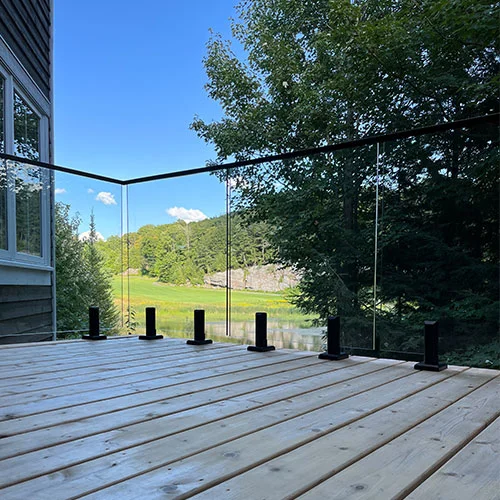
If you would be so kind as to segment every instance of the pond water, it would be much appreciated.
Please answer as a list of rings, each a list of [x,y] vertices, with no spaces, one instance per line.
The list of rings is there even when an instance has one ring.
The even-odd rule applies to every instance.
[[[268,321],[268,345],[273,345],[277,348],[285,348],[314,351],[318,352],[323,350],[323,334],[325,329],[320,327],[302,328],[293,323],[282,321]],[[215,341],[222,342],[229,342],[241,344],[255,344],[255,323],[250,321],[231,322],[231,335],[226,335],[226,323],[223,321],[219,322],[206,322],[206,337]],[[193,334],[193,328],[192,321],[184,322],[170,322],[167,324],[158,324],[157,328],[157,332],[164,335],[179,338],[191,338]],[[144,333],[137,330],[135,333]]]

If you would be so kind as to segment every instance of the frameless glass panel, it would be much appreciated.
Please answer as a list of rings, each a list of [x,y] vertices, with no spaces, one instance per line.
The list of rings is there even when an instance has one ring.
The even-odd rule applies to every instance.
[[[205,309],[206,333],[210,338],[224,338],[226,331],[226,274],[225,270],[226,228],[224,186],[214,175],[199,174],[128,186],[129,228],[125,236],[129,255],[129,268],[123,276],[123,286],[130,299],[130,315],[134,319],[130,333],[145,333],[145,307],[156,307],[157,333],[186,338],[193,338],[193,310]]]
[[[374,224],[374,189],[372,179],[375,160],[374,148],[360,148],[355,150],[315,156],[232,171],[231,236],[232,336],[246,333],[253,344],[255,312],[268,312],[268,341],[277,346],[321,350],[328,316],[337,315],[341,317],[343,345],[347,347],[372,349],[372,308]],[[237,299],[241,294],[241,302],[252,304],[247,310],[239,309]]]
[[[16,165],[15,170],[16,216],[16,234],[17,252],[41,257],[41,187],[43,182],[41,169],[25,165]],[[40,119],[19,94],[15,91],[14,96],[14,155],[36,160],[40,160],[39,141],[39,125]]]
[[[88,328],[89,306],[99,307],[100,315],[100,326],[103,334],[112,335],[125,331],[125,316],[126,304],[123,299],[121,283],[121,274],[126,268],[123,262],[124,251],[121,246],[122,222],[122,205],[121,186],[115,184],[69,174],[57,172],[55,176],[55,234],[57,321],[58,338],[79,338]]]
[[[7,249],[7,174],[6,165],[4,160],[0,159],[0,249]],[[5,116],[4,107],[4,81],[2,77],[0,77],[0,152],[5,153],[4,140],[4,114]]]
[[[424,321],[439,321],[441,360],[456,364],[491,366],[498,346],[498,270],[499,215],[498,184],[498,126],[485,126],[453,131],[386,143],[383,147],[380,231],[379,235],[380,251],[379,300],[377,308],[377,327],[382,349],[415,353],[423,352]]]

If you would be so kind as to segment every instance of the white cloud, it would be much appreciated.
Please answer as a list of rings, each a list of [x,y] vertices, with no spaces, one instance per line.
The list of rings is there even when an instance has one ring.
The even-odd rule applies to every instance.
[[[92,188],[88,188],[87,193],[91,194],[95,192]]]
[[[95,200],[99,201],[106,205],[116,205],[117,203],[114,197],[114,195],[109,192],[99,192],[96,197]]]
[[[80,241],[88,241],[90,236],[90,231],[86,231],[79,234],[79,237],[78,237]],[[99,241],[105,241],[105,239],[101,233],[97,231],[96,232],[96,240]]]
[[[62,194],[66,193],[66,190],[63,188],[56,188],[54,191],[56,195]]]
[[[195,209],[188,209],[181,207],[174,207],[166,209],[166,213],[171,216],[178,219],[182,220],[187,223],[196,222],[207,219],[207,217],[204,213],[199,210]]]

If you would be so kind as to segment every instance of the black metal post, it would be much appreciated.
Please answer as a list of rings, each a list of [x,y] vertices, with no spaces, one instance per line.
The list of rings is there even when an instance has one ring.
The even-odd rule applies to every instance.
[[[192,345],[200,345],[211,344],[212,340],[205,338],[205,310],[194,310],[194,340],[189,340],[185,343]]]
[[[322,353],[318,356],[319,359],[336,360],[340,360],[345,359],[349,357],[347,353],[341,351],[340,332],[340,316],[329,316],[327,322],[327,352]]]
[[[436,371],[442,371],[449,366],[445,363],[439,362],[438,351],[439,325],[438,321],[425,321],[424,351],[424,361],[416,364],[414,368],[419,370]]]
[[[99,309],[100,308],[91,306],[89,309],[89,335],[82,335],[82,338],[88,340],[104,340],[108,337],[100,334]]]
[[[148,307],[145,309],[146,327],[146,335],[139,336],[139,339],[144,340],[150,340],[161,339],[164,337],[161,335],[156,335],[156,309],[153,307]]]
[[[268,351],[275,350],[275,346],[269,346],[267,342],[267,313],[263,312],[257,312],[255,316],[255,330],[256,346],[248,346],[247,350],[251,351],[264,352]]]

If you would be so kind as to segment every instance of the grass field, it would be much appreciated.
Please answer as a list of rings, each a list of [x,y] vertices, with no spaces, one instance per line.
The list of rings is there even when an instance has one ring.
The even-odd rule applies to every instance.
[[[125,298],[125,310],[127,306],[126,298],[130,289],[130,306],[135,312],[138,332],[144,327],[144,307],[157,307],[157,328],[166,331],[185,331],[192,328],[193,309],[205,309],[207,325],[226,322],[226,291],[222,289],[214,289],[199,287],[177,286],[160,283],[150,278],[138,276],[122,277],[116,275],[113,279],[113,291],[117,304],[121,308],[122,291]],[[304,315],[296,308],[286,301],[281,293],[277,293],[246,291],[231,291],[231,321],[238,323],[250,323],[254,321],[255,313],[260,311],[267,312],[269,320],[302,328],[309,327],[308,317]]]

